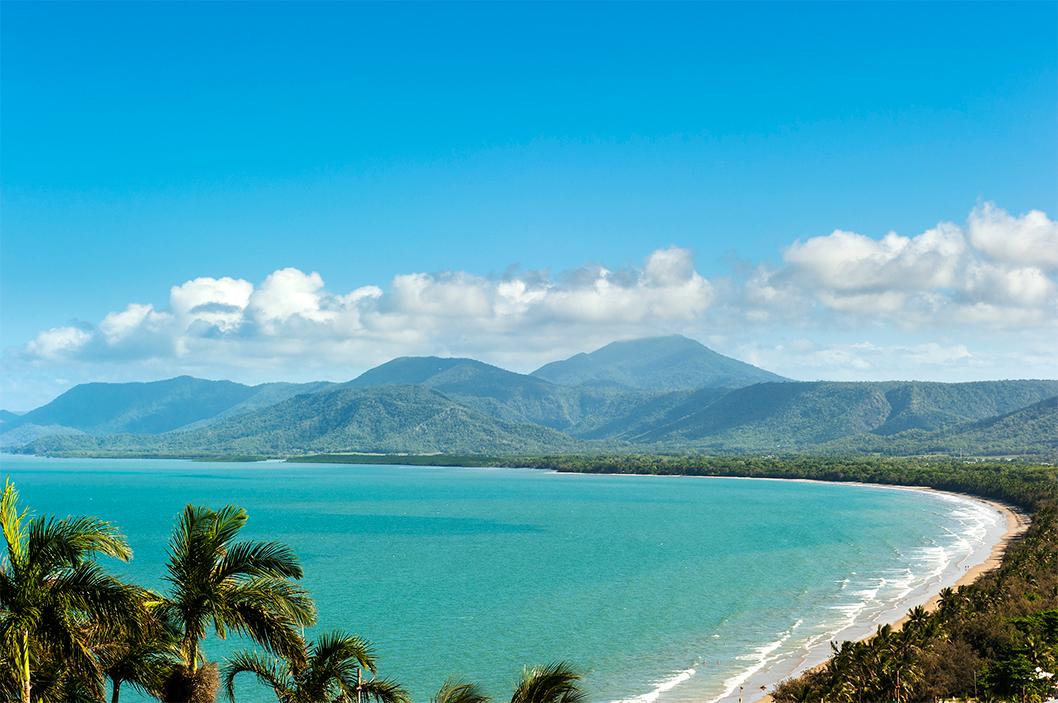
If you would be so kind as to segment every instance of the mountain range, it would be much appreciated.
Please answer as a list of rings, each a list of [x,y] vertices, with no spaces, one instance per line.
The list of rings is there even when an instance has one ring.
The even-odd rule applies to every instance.
[[[796,452],[1058,456],[1058,380],[1020,380],[965,383],[793,381],[715,352],[688,337],[668,336],[611,343],[598,350],[546,365],[529,374],[519,374],[469,358],[402,357],[378,366],[345,383],[271,383],[254,386],[184,377],[146,383],[93,383],[76,386],[49,403],[22,415],[0,411],[0,445],[10,450],[46,454],[205,456],[295,456],[310,453],[399,453],[518,454],[591,451]]]

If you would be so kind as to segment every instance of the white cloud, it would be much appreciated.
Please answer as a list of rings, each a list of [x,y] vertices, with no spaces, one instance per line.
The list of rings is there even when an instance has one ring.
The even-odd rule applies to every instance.
[[[252,294],[249,299],[250,314],[270,333],[275,333],[275,323],[284,322],[295,316],[314,322],[324,322],[332,320],[337,316],[335,311],[322,309],[322,290],[325,283],[318,272],[307,274],[295,268],[285,268],[271,273]]]
[[[27,344],[27,352],[33,356],[48,360],[58,360],[74,353],[85,346],[91,339],[91,333],[77,327],[58,327],[43,331]]]
[[[951,286],[954,281],[960,258],[966,247],[962,233],[955,225],[944,223],[915,237],[905,237],[891,232],[878,241],[860,234],[838,230],[829,235],[796,242],[786,250],[784,257],[794,278],[834,291],[917,290]]]
[[[223,331],[229,331],[238,327],[243,322],[243,313],[249,302],[254,286],[248,281],[226,277],[218,279],[207,277],[200,277],[170,288],[170,307],[174,315],[186,323],[198,321]]]
[[[976,301],[1005,303],[1017,306],[1030,307],[1042,305],[1055,296],[1056,284],[1039,268],[1029,266],[1015,268],[984,262],[971,262],[966,269],[964,290]]]
[[[1050,220],[1043,211],[1033,210],[1019,217],[1015,217],[991,203],[987,203],[973,210],[969,218],[970,239],[973,246],[994,260],[1024,266],[1034,266],[1058,270],[1058,222]]]
[[[1046,269],[1058,256],[1058,228],[1038,210],[1017,218],[989,203],[971,212],[967,231],[953,223],[944,223],[912,237],[890,233],[878,239],[843,230],[793,243],[784,253],[784,265],[776,269],[758,268],[744,286],[745,319],[753,322],[772,321],[780,311],[786,316],[815,317],[833,322],[828,313],[844,314],[843,324],[881,322],[901,327],[948,326],[955,324],[980,324],[1010,328],[1028,325],[1054,325],[1058,320],[1058,286]]]
[[[557,274],[515,270],[491,278],[463,271],[398,273],[385,286],[363,285],[348,291],[329,291],[322,273],[283,267],[256,284],[235,277],[199,277],[171,287],[167,307],[135,302],[93,324],[79,324],[46,329],[14,353],[37,369],[50,365],[66,373],[78,363],[89,377],[112,377],[133,367],[157,369],[154,376],[176,373],[263,379],[324,377],[340,379],[400,354],[468,355],[522,369],[622,338],[677,332],[704,339],[726,339],[721,349],[795,377],[908,377],[912,368],[927,376],[940,368],[1006,368],[999,362],[986,366],[964,338],[1009,346],[1009,355],[1023,352],[1025,339],[1053,339],[1058,329],[1055,224],[1039,211],[1015,217],[990,204],[973,210],[965,228],[945,222],[913,236],[890,233],[878,238],[843,230],[791,243],[778,266],[749,265],[745,272],[708,280],[697,271],[691,251],[675,246],[651,252],[640,267],[614,269],[596,264]],[[762,339],[790,333],[801,342],[780,352],[758,345]],[[928,335],[914,344],[892,344],[893,335],[906,337]],[[844,341],[806,348],[813,342],[840,333]],[[875,348],[848,339],[891,339]],[[946,336],[960,341],[939,343]]]
[[[152,332],[158,332],[172,320],[172,316],[167,313],[160,313],[155,311],[153,305],[131,303],[124,311],[109,313],[99,325],[98,330],[107,343],[113,345],[125,340],[134,333],[145,330]]]
[[[501,278],[488,278],[462,272],[396,274],[387,289],[368,285],[344,294],[327,291],[323,276],[289,267],[272,272],[256,287],[248,281],[232,278],[197,278],[171,288],[169,310],[157,310],[150,304],[131,304],[121,311],[108,314],[94,329],[64,328],[45,332],[24,348],[27,355],[40,359],[66,357],[95,363],[108,357],[179,358],[182,363],[270,363],[279,366],[294,360],[302,364],[357,364],[409,353],[524,353],[536,346],[542,354],[559,340],[567,344],[576,337],[606,339],[657,326],[666,332],[665,321],[692,321],[706,311],[714,296],[709,282],[696,271],[690,250],[673,248],[652,252],[642,268],[614,272],[602,267],[590,267],[552,278],[540,272],[511,273]]]

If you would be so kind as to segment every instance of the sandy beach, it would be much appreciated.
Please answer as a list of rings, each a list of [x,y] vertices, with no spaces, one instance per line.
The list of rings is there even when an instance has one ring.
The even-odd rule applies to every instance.
[[[907,486],[892,486],[895,488],[940,493],[971,499],[990,506],[1002,514],[1006,522],[1005,532],[993,545],[987,558],[967,569],[952,586],[956,588],[971,584],[1000,565],[1010,543],[1026,531],[1030,523],[1030,517],[1013,507],[997,501],[980,498],[972,495],[955,493],[926,488]],[[753,693],[747,692],[744,698],[746,702],[772,703],[773,699],[770,695],[762,695],[758,692]],[[927,611],[934,611],[939,603],[939,592],[921,604]],[[890,623],[894,629],[899,629],[909,619],[906,610],[904,615]],[[792,674],[797,675],[822,668],[827,663],[824,662]],[[771,687],[791,675],[787,674],[765,684]]]

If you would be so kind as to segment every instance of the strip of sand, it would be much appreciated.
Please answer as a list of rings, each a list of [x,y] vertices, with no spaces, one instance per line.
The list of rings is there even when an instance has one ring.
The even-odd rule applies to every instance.
[[[927,488],[899,486],[908,489],[942,493],[946,493],[964,498],[970,498],[989,505],[1002,514],[1006,521],[1006,529],[1001,538],[994,544],[988,557],[983,561],[967,569],[953,585],[957,588],[971,584],[1000,565],[1010,543],[1026,531],[1030,523],[1028,516],[1012,507],[997,501],[985,499],[970,495],[954,493]],[[938,607],[940,597],[939,593],[922,605],[929,613]],[[771,695],[764,695],[755,698],[747,697],[746,700],[761,703],[774,703]],[[891,624],[894,629],[899,629],[908,621],[908,615],[906,614]],[[827,663],[826,662],[793,674],[798,675],[822,669]],[[769,683],[773,686],[779,682],[777,680]]]

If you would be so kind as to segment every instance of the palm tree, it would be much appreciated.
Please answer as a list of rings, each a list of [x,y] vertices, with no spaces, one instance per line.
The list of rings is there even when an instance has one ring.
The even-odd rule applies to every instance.
[[[0,660],[4,660],[19,700],[25,703],[44,697],[44,688],[80,688],[102,693],[101,673],[90,644],[102,634],[136,630],[144,612],[142,591],[108,574],[94,561],[99,554],[126,561],[133,555],[124,537],[111,524],[91,517],[69,517],[61,520],[48,517],[27,517],[27,511],[19,508],[19,493],[8,479],[0,499],[0,522],[7,553],[0,562]],[[40,673],[48,675],[36,682]]]
[[[235,701],[234,680],[241,673],[251,673],[262,683],[271,687],[279,703],[327,703],[336,702],[359,703],[367,698],[378,703],[409,703],[409,697],[399,685],[387,679],[363,679],[362,670],[376,673],[376,662],[370,646],[358,637],[334,632],[320,637],[299,660],[273,658],[254,653],[240,652],[231,657],[225,669],[224,686],[230,700]]]
[[[482,693],[474,683],[461,682],[449,679],[442,686],[431,700],[431,703],[489,703],[490,699]]]
[[[216,666],[202,667],[201,643],[210,624],[218,637],[225,638],[228,631],[247,635],[271,652],[298,663],[305,659],[304,641],[299,629],[314,623],[316,611],[309,595],[294,583],[303,573],[297,557],[288,546],[274,542],[234,541],[248,520],[246,511],[234,505],[215,510],[188,505],[180,517],[170,542],[166,579],[172,587],[172,595],[159,606],[159,615],[179,631],[181,664],[166,683],[162,699],[174,703],[213,699],[218,682]]]
[[[579,684],[581,678],[566,662],[559,662],[540,667],[526,669],[518,686],[511,697],[511,703],[583,703],[585,695]]]
[[[148,695],[156,695],[161,691],[164,683],[179,664],[179,639],[177,633],[161,627],[157,627],[139,637],[135,636],[111,640],[99,648],[98,655],[103,673],[111,684],[111,703],[119,703],[121,687],[126,684]]]

